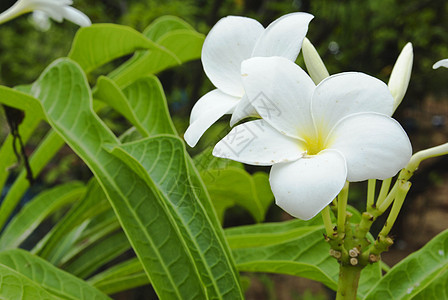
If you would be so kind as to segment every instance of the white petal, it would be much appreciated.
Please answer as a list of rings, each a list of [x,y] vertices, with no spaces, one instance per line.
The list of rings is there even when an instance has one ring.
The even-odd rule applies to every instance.
[[[72,7],[65,7],[64,12],[64,18],[82,27],[87,27],[91,25],[92,24],[88,16],[83,13],[80,11]]]
[[[441,60],[437,62],[433,65],[433,69],[438,69],[436,68],[443,67],[448,68],[448,59],[445,59]]]
[[[210,80],[217,88],[230,95],[235,96],[242,97],[244,93],[240,76],[241,62],[250,57],[256,42],[264,30],[263,26],[255,20],[243,17],[230,16],[222,19],[212,28],[206,38],[203,46],[201,59],[203,64],[204,70]]]
[[[245,118],[250,117],[259,117],[258,113],[249,101],[247,97],[247,95],[244,95],[238,103],[232,115],[230,122],[230,126],[234,126],[236,123]]]
[[[387,85],[383,82],[371,76],[362,73],[352,72],[348,72],[330,76],[325,79],[317,86],[314,94],[312,100],[311,108],[316,127],[320,129],[324,139],[333,126],[344,117],[354,113],[365,112],[375,112],[385,114],[391,116],[393,111],[393,105],[394,101]]]
[[[397,121],[388,116],[376,113],[358,113],[346,117],[337,124],[331,133],[327,142],[328,148],[335,149],[341,152],[344,156],[347,162],[348,172],[347,181],[361,181],[369,179],[378,179],[383,180],[392,177],[408,163],[412,154],[412,148],[408,137],[406,133]]]
[[[271,169],[270,176],[270,185],[276,200],[276,204],[292,216],[305,220],[311,219],[335,198],[339,193],[343,187],[346,181],[347,170],[344,158],[339,152],[332,150],[325,150],[314,156],[306,156],[294,162],[290,163],[275,164]]]
[[[311,14],[299,12],[285,15],[271,23],[266,29],[258,41],[253,52],[253,57],[258,56],[264,57],[277,56],[281,56],[293,61],[295,61],[300,51],[303,40],[307,32],[309,23],[314,18]]]
[[[255,165],[271,165],[275,163],[292,161],[296,160],[302,156],[305,150],[302,143],[298,140],[282,135],[263,120],[257,120],[244,123],[233,128],[230,133],[219,142],[215,147],[213,151],[213,155],[218,157],[230,159],[244,163]]]
[[[242,76],[246,94],[250,102],[255,108],[260,116],[267,122],[282,133],[295,138],[303,138],[301,133],[305,132],[314,134],[314,129],[310,109],[310,102],[315,86],[310,77],[298,66],[294,63],[282,57],[271,57],[267,58],[257,57],[244,61],[242,65]]]
[[[51,24],[49,18],[49,16],[44,12],[39,10],[35,10],[32,14],[32,21],[34,25],[35,25],[37,29],[44,32],[49,30],[51,28]]]
[[[190,118],[190,125],[187,129],[184,135],[185,140],[189,146],[194,147],[205,131],[214,123],[226,113],[231,113],[238,102],[240,98],[233,97],[223,93],[217,89],[216,89],[201,97],[193,107]]]

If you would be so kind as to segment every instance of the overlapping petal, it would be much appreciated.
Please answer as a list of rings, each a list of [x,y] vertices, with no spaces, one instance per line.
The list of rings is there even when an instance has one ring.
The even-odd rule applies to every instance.
[[[264,28],[260,23],[253,19],[242,17],[230,16],[222,19],[214,26],[207,36],[204,43],[201,57],[205,73],[214,85],[223,92],[233,96],[242,97],[244,92],[240,76],[241,62],[251,56],[256,42],[263,32]]]
[[[311,14],[300,12],[285,15],[271,23],[265,30],[257,42],[253,51],[252,56],[254,57],[261,56],[259,57],[282,56],[294,62],[299,53],[304,39],[308,29],[308,25],[314,17]]]
[[[230,126],[233,126],[238,122],[248,117],[259,117],[259,115],[256,110],[250,102],[246,94],[239,100],[239,101],[232,114],[230,122]]]
[[[341,120],[332,131],[327,142],[329,149],[335,149],[341,152],[346,159],[348,171],[347,176],[347,181],[361,181],[369,179],[378,179],[383,180],[392,177],[408,163],[412,154],[412,148],[408,136],[398,122],[386,115],[375,113],[357,113],[349,116]]]
[[[268,123],[263,120],[256,120],[239,125],[233,128],[230,133],[219,142],[215,147],[213,151],[213,155],[218,157],[230,159],[244,163],[255,165],[271,165],[276,163],[293,161],[303,156],[304,152],[304,145],[299,141],[281,134],[275,129],[271,127]]]
[[[233,97],[226,94],[217,89],[215,89],[200,98],[193,108],[190,117],[190,125],[183,136],[188,145],[194,147],[204,132],[214,123],[225,114],[231,112],[238,103],[238,98]]]
[[[302,132],[314,132],[310,108],[310,101],[315,88],[314,84],[310,77],[299,67],[292,62],[282,57],[257,58],[249,59],[243,62],[241,69],[244,87],[249,101],[255,108],[260,116],[273,127],[283,134],[297,138],[304,138],[299,134]]]
[[[375,112],[385,114],[391,116],[393,111],[393,105],[394,101],[390,92],[386,84],[378,79],[362,73],[352,72],[348,72],[330,76],[323,80],[316,88],[311,104],[313,117],[316,125],[322,132],[328,132],[340,120],[346,116],[354,113],[367,112]]]
[[[305,220],[311,219],[335,198],[344,186],[347,173],[347,169],[344,157],[338,151],[332,150],[326,150],[315,156],[308,156],[291,163],[280,164],[276,164],[272,166],[270,174],[270,182],[271,188],[275,197],[276,204],[293,216]]]

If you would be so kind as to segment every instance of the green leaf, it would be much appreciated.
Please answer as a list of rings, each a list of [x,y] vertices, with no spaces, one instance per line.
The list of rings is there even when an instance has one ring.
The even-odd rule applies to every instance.
[[[78,256],[66,264],[62,267],[69,272],[81,278],[86,278],[103,265],[119,256],[129,249],[130,245],[125,235],[120,231],[108,236],[89,247]]]
[[[150,25],[145,31],[145,35],[149,38],[153,39],[160,48],[165,50],[137,51],[132,58],[127,61],[118,68],[109,74],[109,77],[113,79],[120,87],[126,87],[140,77],[157,73],[168,68],[191,60],[200,58],[202,46],[205,38],[204,35],[197,32],[183,21],[174,17],[169,17],[162,20],[156,20],[154,26]]]
[[[204,41],[204,37],[203,35],[191,30],[177,30],[170,33],[166,34],[156,41],[158,44],[169,50],[176,55],[177,59],[178,59],[182,62],[187,62],[196,59],[200,58],[202,47]]]
[[[446,284],[448,265],[448,230],[445,230],[433,239],[422,248],[407,257],[392,268],[370,291],[364,299],[415,299],[442,299],[443,294],[448,294],[448,288]]]
[[[223,221],[225,210],[231,206],[239,205],[247,209],[254,218],[256,222],[263,222],[267,210],[273,199],[273,195],[270,189],[268,177],[265,173],[257,173],[257,183],[252,176],[243,169],[229,167],[225,169],[209,170],[200,173],[203,179],[214,205],[221,222]],[[259,197],[260,193],[263,196]]]
[[[171,16],[163,16],[158,18],[151,23],[143,32],[145,36],[155,42],[156,42],[167,34],[173,31],[180,30],[187,30],[194,31],[194,28],[187,23],[183,20],[175,16]]]
[[[93,111],[91,95],[86,78],[79,66],[66,58],[55,62],[46,69],[35,85],[36,90],[40,91],[38,98],[42,103],[51,125],[86,163],[95,175],[106,194],[132,246],[150,279],[160,298],[179,298],[190,299],[207,298],[206,292],[212,297],[242,298],[237,277],[230,262],[221,258],[227,258],[221,244],[208,244],[199,246],[206,247],[207,253],[198,253],[196,248],[191,249],[186,247],[186,238],[183,234],[190,230],[200,230],[200,235],[211,239],[218,233],[204,223],[201,227],[191,228],[191,224],[183,222],[183,217],[188,217],[190,212],[194,212],[193,218],[203,219],[201,211],[194,208],[198,204],[193,201],[184,201],[185,208],[175,212],[186,216],[175,215],[155,185],[148,185],[148,181],[141,178],[141,169],[136,173],[124,163],[104,148],[120,147],[118,140]],[[219,271],[219,277],[211,279],[207,273],[199,273],[197,262],[206,254],[220,260],[214,261],[212,267]],[[176,161],[173,149],[157,153],[146,153],[151,159],[157,159],[159,155],[165,155],[166,159],[157,160],[161,168],[153,171],[164,171],[163,164],[169,165],[172,158]],[[205,290],[213,280],[226,280],[225,285],[219,286],[220,290]],[[170,186],[170,191],[175,194],[177,186]],[[184,146],[180,141],[176,140],[178,145]],[[184,160],[183,155],[179,161]]]
[[[93,97],[106,103],[110,106],[116,111],[123,115],[126,119],[139,129],[139,131],[143,130],[140,125],[133,111],[130,109],[128,101],[126,97],[119,88],[114,81],[104,76],[100,76],[97,81],[97,84],[93,92]]]
[[[142,49],[156,49],[161,48],[142,34],[127,26],[112,24],[95,24],[91,26],[80,28],[75,36],[72,47],[68,56],[70,58],[78,63],[84,71],[88,73],[94,69],[102,65],[115,59]]]
[[[59,150],[64,144],[63,140],[55,132],[50,130],[43,140],[35,150],[29,159],[30,167],[34,177],[37,177],[51,159]],[[28,179],[26,170],[22,170],[10,188],[4,200],[0,209],[0,227],[4,224],[14,210],[14,209],[22,198],[26,191],[29,187],[30,183]]]
[[[106,199],[105,195],[96,179],[92,179],[89,183],[84,197],[73,206],[59,221],[43,239],[37,244],[33,250],[33,252],[55,264],[61,259],[61,256],[65,254],[65,248],[70,248],[77,238],[82,232],[83,228],[78,228],[81,224],[104,211],[110,209],[110,206]],[[65,243],[60,242],[65,240]]]
[[[69,250],[65,252],[63,257],[60,261],[60,264],[65,264],[69,261],[80,255],[90,247],[96,243],[103,239],[112,233],[117,231],[121,227],[112,209],[111,209],[104,212],[90,220],[88,224],[77,238],[74,244]]]
[[[26,115],[33,115],[35,119],[41,120],[45,118],[45,115],[40,104],[36,99],[29,95],[23,92],[10,88],[4,86],[0,86],[0,103],[20,110],[24,111]]]
[[[159,137],[144,139],[140,141],[126,144],[114,149],[113,153],[119,157],[135,170],[139,169],[138,162],[142,166],[138,172],[142,178],[146,179],[148,185],[156,185],[171,215],[179,225],[178,229],[183,237],[183,242],[190,250],[198,271],[202,276],[203,283],[210,294],[214,293],[223,297],[238,298],[241,294],[237,275],[233,267],[233,263],[225,250],[226,245],[218,238],[220,231],[216,232],[214,224],[209,220],[209,216],[200,202],[196,197],[195,188],[189,179],[188,171],[185,159],[186,152],[183,144],[180,139],[168,136],[159,136]]]
[[[43,288],[25,276],[6,266],[0,263],[0,280],[1,284],[0,293],[0,299],[17,299],[18,295],[20,295],[20,299],[27,300],[41,299],[42,300],[56,300],[60,298],[54,296],[49,293]]]
[[[169,134],[177,134],[173,123],[170,116],[165,95],[161,84],[156,76],[146,76],[137,80],[127,87],[123,91],[128,101],[130,108],[134,113],[138,122],[141,126],[133,123],[133,125],[142,130],[141,134],[145,136],[149,136],[166,133]]]
[[[41,193],[30,201],[14,218],[2,234],[0,238],[0,249],[3,250],[15,248],[19,247],[22,242],[34,231],[40,223],[50,215],[62,207],[77,200],[84,194],[86,189],[83,184],[76,182],[67,183],[45,191]]]
[[[238,227],[226,230],[226,235],[235,258],[238,270],[246,272],[259,272],[278,273],[304,277],[321,282],[330,288],[336,291],[339,271],[339,266],[336,260],[329,255],[329,244],[323,239],[324,228],[321,224],[321,218],[319,215],[309,221],[296,220],[278,223],[268,223]],[[379,281],[381,274],[379,264],[373,264],[362,270],[360,282]],[[362,296],[364,292],[361,288],[358,294]]]
[[[24,111],[24,118],[18,129],[24,145],[26,143],[41,120],[45,117],[41,105],[36,99],[29,95],[20,91],[3,86],[0,86],[0,103]],[[10,172],[8,171],[10,168],[17,160],[13,150],[13,137],[9,134],[3,143],[0,150],[0,170],[4,170],[0,174],[0,190],[2,190]],[[17,205],[17,202],[4,200],[1,204],[0,209],[0,231],[9,218],[11,213]]]
[[[137,287],[145,285],[150,284],[149,280],[143,270],[142,266],[140,262],[137,258],[133,258],[126,261],[116,265],[96,275],[88,280],[89,284],[108,294],[111,294],[131,289]]]
[[[78,300],[109,299],[105,294],[76,277],[57,268],[46,261],[23,250],[19,249],[5,251],[0,253],[0,271],[1,285],[0,294],[4,296],[6,281],[11,280],[10,274],[2,268],[9,268],[10,272],[14,271],[28,279],[26,282],[23,278],[17,278],[15,291],[4,299],[18,299],[19,295],[24,295],[19,299],[52,299],[57,298]],[[27,294],[28,290],[31,286],[40,293],[35,295]],[[45,289],[48,293],[41,293],[40,289]]]
[[[213,156],[212,153],[214,146],[208,147],[203,151],[195,156],[193,159],[194,163],[198,170],[202,173],[209,170],[217,170],[224,169],[228,167],[238,168],[244,170],[244,166],[242,163],[234,161],[229,159],[225,159]]]

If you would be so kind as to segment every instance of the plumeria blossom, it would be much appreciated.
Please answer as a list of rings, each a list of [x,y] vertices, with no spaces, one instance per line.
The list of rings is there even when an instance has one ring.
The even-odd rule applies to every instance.
[[[232,114],[231,121],[231,126],[243,118],[257,114],[245,96],[241,75],[241,62],[251,57],[259,57],[282,56],[294,62],[300,51],[302,43],[308,29],[308,25],[314,16],[299,12],[286,15],[274,21],[266,29],[256,20],[244,17],[231,16],[221,19],[211,30],[204,42],[201,58],[205,73],[216,88],[200,98],[193,108],[190,117],[190,125],[184,135],[186,141],[191,147],[195,146],[202,135],[210,126],[225,114]]]
[[[0,15],[0,23],[3,23],[26,13],[38,11],[38,16],[40,23],[43,15],[49,17],[58,22],[61,22],[66,19],[80,26],[90,26],[92,21],[82,12],[70,6],[74,2],[71,0],[18,0],[14,5]]]
[[[400,124],[390,117],[393,111],[393,99],[387,85],[381,81],[365,74],[352,72],[333,75],[325,79],[316,86],[308,75],[298,66],[285,58],[278,57],[252,58],[242,63],[242,75],[245,91],[250,102],[263,119],[244,123],[233,128],[231,132],[214,147],[213,155],[253,165],[272,166],[270,173],[270,185],[278,205],[294,217],[307,220],[313,217],[334,199],[342,189],[346,181],[361,181],[369,179],[386,179],[393,176],[406,165],[412,154],[410,141]]]
[[[442,60],[441,60],[437,62],[433,65],[433,69],[436,69],[442,67],[448,68],[448,59],[444,59]]]

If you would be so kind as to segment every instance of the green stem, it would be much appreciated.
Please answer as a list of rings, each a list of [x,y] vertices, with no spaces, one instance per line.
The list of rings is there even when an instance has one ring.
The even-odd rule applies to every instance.
[[[328,206],[326,206],[322,211],[321,213],[327,236],[330,238],[332,238],[334,233],[333,227],[330,214],[330,207]]]
[[[386,237],[389,233],[397,218],[402,206],[406,196],[411,186],[411,182],[405,181],[407,182],[400,182],[395,196],[395,200],[389,215],[382,230],[380,231],[379,235],[385,236]]]
[[[387,195],[387,194],[389,191],[392,179],[393,178],[389,178],[384,180],[383,179],[380,191],[377,199],[377,203],[376,207],[378,207],[378,204],[382,202],[383,202]]]
[[[338,209],[337,230],[339,234],[344,235],[345,231],[346,210],[347,206],[348,192],[349,184],[347,181],[339,194],[337,198],[338,198]]]
[[[354,266],[341,264],[340,268],[337,293],[336,300],[355,300],[356,298],[359,280],[362,268],[358,266]]]
[[[374,179],[369,179],[368,182],[367,202],[367,211],[371,206],[372,208],[374,204],[375,190],[376,184],[376,180]]]
[[[378,202],[377,205],[379,215],[380,215],[385,212],[392,203],[395,198],[398,184],[397,183],[399,179],[398,179],[389,193],[386,198],[382,202]]]

